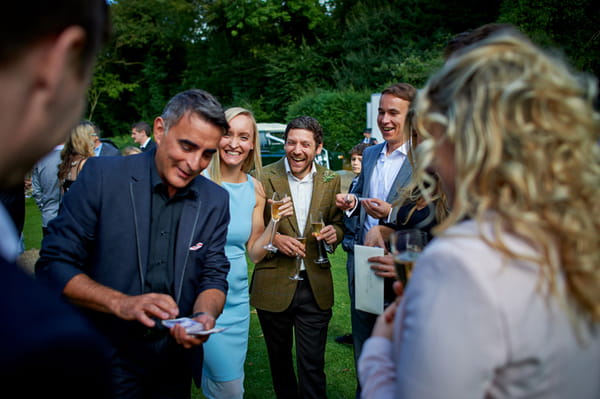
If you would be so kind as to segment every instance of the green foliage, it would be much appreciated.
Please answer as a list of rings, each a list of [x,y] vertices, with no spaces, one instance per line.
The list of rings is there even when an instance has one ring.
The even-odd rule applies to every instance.
[[[324,133],[324,146],[330,151],[339,151],[347,155],[349,150],[361,140],[366,120],[366,104],[370,99],[370,91],[358,92],[350,90],[346,91],[320,91],[309,93],[290,105],[287,116],[286,121],[299,116],[308,115],[317,119],[323,127]]]
[[[517,26],[535,42],[545,47],[557,48],[560,52],[564,52],[577,69],[583,70],[600,76],[600,59],[599,55],[600,41],[600,8],[596,0],[540,0],[533,3],[525,0],[504,0],[501,7],[499,21],[513,24]]]
[[[289,108],[305,97],[323,92],[378,92],[389,84],[404,81],[420,88],[431,73],[442,64],[441,54],[449,38],[460,32],[494,21],[514,23],[541,45],[551,45],[564,51],[576,67],[599,74],[600,19],[598,8],[593,0],[541,0],[533,3],[522,0],[491,0],[484,2],[473,0],[392,0],[385,2],[370,0],[120,0],[111,4],[115,38],[102,53],[89,95],[89,108],[87,114],[109,135],[128,132],[130,123],[140,120],[152,121],[162,110],[168,99],[181,90],[196,87],[209,91],[225,106],[244,106],[253,110],[259,121],[283,121],[293,111]],[[354,126],[365,124],[364,120],[342,127],[358,133]],[[334,111],[336,123],[346,109]],[[355,115],[364,115],[362,99]],[[343,139],[339,147],[347,147]]]

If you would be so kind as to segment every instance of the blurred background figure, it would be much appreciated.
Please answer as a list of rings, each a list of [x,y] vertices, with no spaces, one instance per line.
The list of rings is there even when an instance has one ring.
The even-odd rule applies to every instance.
[[[121,155],[119,150],[115,144],[111,141],[107,139],[102,139],[100,129],[94,124],[90,122],[86,122],[91,125],[93,129],[93,133],[91,135],[93,142],[93,146],[94,156],[117,156]]]
[[[362,143],[369,145],[374,145],[378,143],[377,139],[371,136],[372,132],[372,130],[371,128],[367,128],[363,131],[363,135],[364,137],[361,142]]]
[[[58,171],[61,160],[61,153],[65,144],[59,144],[48,154],[35,165],[32,172],[32,195],[40,211],[42,219],[42,230],[44,237],[47,233],[47,224],[57,215],[59,207],[61,195],[61,185],[58,175]]]
[[[133,155],[137,154],[142,153],[142,151],[139,147],[131,146],[126,146],[121,152],[121,154],[125,156],[129,155]]]
[[[66,193],[74,182],[79,174],[88,158],[94,156],[93,138],[97,137],[95,128],[93,124],[87,121],[83,121],[73,128],[70,133],[61,152],[61,162],[58,168],[58,177],[60,184],[62,194]]]
[[[592,104],[597,91],[596,78],[572,72],[572,68],[556,57],[550,56],[519,34],[504,31],[455,53],[419,94],[417,105],[417,128],[425,139],[418,147],[415,177],[426,200],[433,196],[436,185],[429,172],[436,172],[450,204],[450,215],[433,230],[436,236],[417,260],[404,294],[379,317],[358,364],[364,398],[475,397],[518,397],[600,398],[600,201],[600,148],[596,145],[600,116]],[[396,292],[402,292],[398,282]]]
[[[152,149],[157,145],[151,138],[152,130],[149,124],[143,121],[132,124],[131,136],[135,143],[139,145],[140,150],[144,152]]]

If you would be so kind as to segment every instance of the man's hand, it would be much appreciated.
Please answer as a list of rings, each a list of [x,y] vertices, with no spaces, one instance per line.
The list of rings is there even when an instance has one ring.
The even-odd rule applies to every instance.
[[[120,318],[126,320],[137,320],[148,327],[154,327],[155,321],[150,318],[153,317],[163,320],[177,317],[179,310],[177,304],[171,296],[165,294],[151,293],[134,296],[124,296],[120,298],[115,308],[115,315]]]
[[[189,349],[195,346],[202,344],[207,341],[210,335],[190,335],[186,333],[185,328],[180,325],[176,325],[170,329],[170,333],[178,344],[182,345],[185,349]],[[216,320],[213,316],[207,313],[204,313],[194,318],[194,320],[199,322],[203,324],[206,331],[207,330],[212,329],[215,325]]]
[[[395,279],[396,275],[392,255],[390,254],[388,255],[371,257],[367,260],[372,263],[371,268],[375,273],[378,276],[386,278],[391,278]]]
[[[327,244],[331,245],[335,244],[335,243],[337,239],[337,235],[335,229],[332,225],[327,225],[322,229],[320,230],[318,239],[316,240],[322,240],[326,242]]]
[[[387,253],[385,241],[389,241],[389,236],[395,231],[391,228],[386,226],[378,225],[371,228],[367,233],[364,240],[364,245],[367,246],[383,248]]]
[[[301,257],[306,257],[305,246],[296,239],[290,236],[281,234],[276,234],[274,238],[274,244],[282,254],[292,257],[295,257],[297,253]]]
[[[367,214],[377,219],[387,218],[390,213],[391,209],[391,204],[379,199],[375,198],[369,198],[367,199],[363,199],[361,202],[362,207],[364,208]]]
[[[344,211],[355,208],[356,202],[356,196],[353,194],[346,194],[338,193],[340,194],[336,194],[336,206],[340,209]]]

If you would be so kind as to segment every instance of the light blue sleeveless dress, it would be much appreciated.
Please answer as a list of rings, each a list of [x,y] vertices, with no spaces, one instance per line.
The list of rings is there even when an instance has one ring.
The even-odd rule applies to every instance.
[[[223,182],[222,186],[229,192],[230,220],[225,248],[226,255],[231,265],[227,279],[229,286],[225,306],[223,312],[216,321],[216,326],[229,328],[224,332],[212,335],[204,345],[204,359],[203,372],[205,376],[214,381],[222,382],[229,381],[243,377],[244,373],[244,364],[247,351],[250,316],[249,311],[248,270],[245,245],[251,235],[252,215],[256,202],[254,184],[250,175],[247,175],[248,181],[243,183],[229,183]]]

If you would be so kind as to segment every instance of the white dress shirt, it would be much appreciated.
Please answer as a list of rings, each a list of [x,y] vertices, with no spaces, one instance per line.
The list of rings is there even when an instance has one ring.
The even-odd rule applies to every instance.
[[[287,158],[285,158],[284,163],[294,207],[294,212],[297,222],[299,230],[299,234],[303,234],[305,230],[306,225],[309,214],[312,197],[314,176],[317,172],[315,164],[313,162],[311,170],[304,178],[299,179],[292,174]],[[301,270],[305,270],[304,260],[302,261]]]
[[[369,189],[369,197],[386,201],[395,180],[407,156],[408,142],[407,141],[388,155],[387,152],[388,142],[382,149],[377,160],[370,180]],[[373,227],[379,224],[379,219],[367,215],[363,228],[363,237],[365,237],[368,231]]]

